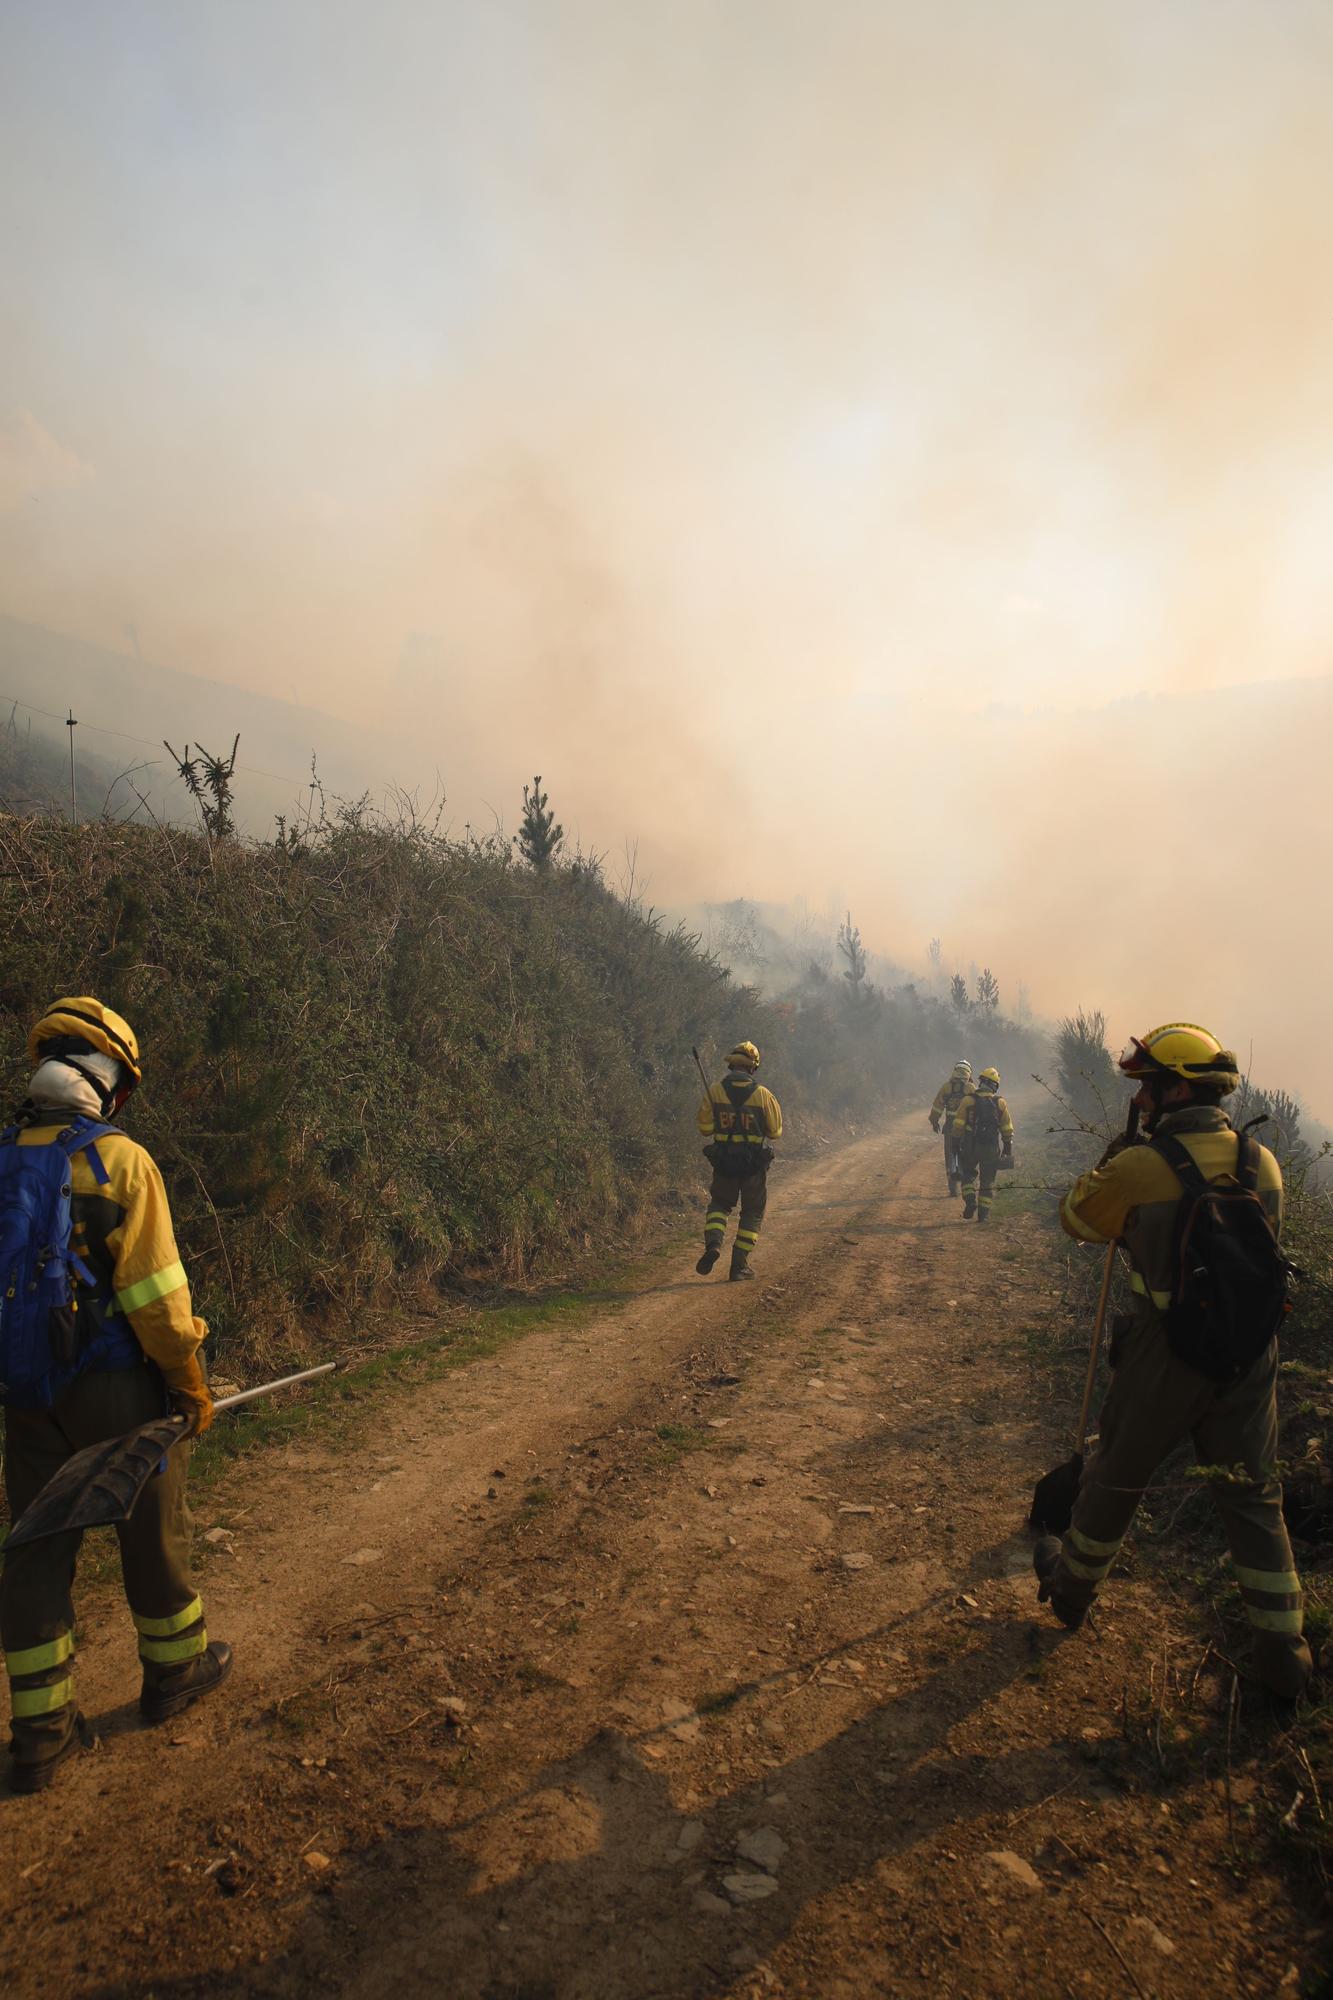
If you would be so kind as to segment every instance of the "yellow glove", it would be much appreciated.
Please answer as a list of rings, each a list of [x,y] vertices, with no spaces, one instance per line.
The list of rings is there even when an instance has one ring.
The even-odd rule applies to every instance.
[[[213,1418],[213,1401],[197,1356],[193,1356],[174,1368],[162,1370],[173,1414],[182,1415],[187,1421],[186,1437],[198,1436],[209,1427]]]

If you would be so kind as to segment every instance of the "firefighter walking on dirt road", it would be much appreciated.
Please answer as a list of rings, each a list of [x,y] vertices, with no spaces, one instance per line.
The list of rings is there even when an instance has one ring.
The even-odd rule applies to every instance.
[[[770,1143],[782,1135],[782,1115],[777,1099],[754,1078],[761,1056],[755,1044],[744,1040],[727,1055],[727,1076],[712,1085],[698,1108],[698,1129],[710,1142],[704,1153],[713,1171],[704,1231],[704,1250],[695,1268],[702,1276],[711,1272],[722,1251],[729,1215],[739,1199],[740,1212],[729,1272],[731,1281],[751,1279],[749,1258],[755,1246],[766,1205],[767,1171],[774,1158]]]
[[[197,1352],[208,1328],[194,1314],[160,1173],[145,1150],[111,1122],[142,1077],[137,1040],[125,1019],[92,997],[57,999],[31,1030],[28,1047],[34,1070],[19,1118],[0,1138],[0,1396],[5,1408],[5,1484],[11,1518],[17,1518],[71,1455],[174,1411],[187,1419],[187,1438],[208,1428],[213,1407]],[[142,1662],[141,1716],[151,1724],[171,1718],[222,1681],[231,1666],[230,1647],[206,1636],[203,1607],[190,1574],[186,1480],[188,1444],[174,1444],[126,1521],[118,1526],[122,1575]],[[13,1789],[42,1790],[84,1739],[72,1676],[74,1614],[70,1595],[81,1534],[76,1530],[27,1544],[5,1556],[0,1582],[0,1629],[11,1696]]]
[[[1095,1450],[1084,1469],[1065,1541],[1045,1536],[1033,1550],[1041,1597],[1070,1629],[1078,1628],[1113,1563],[1142,1496],[1166,1455],[1189,1438],[1200,1464],[1228,1469],[1208,1487],[1224,1527],[1252,1637],[1253,1665],[1261,1681],[1281,1699],[1300,1695],[1313,1666],[1303,1632],[1302,1594],[1282,1513],[1276,1402],[1277,1329],[1286,1307],[1287,1267],[1278,1247],[1283,1201],[1282,1174],[1273,1153],[1231,1127],[1221,1103],[1239,1084],[1238,1061],[1206,1029],[1172,1023],[1133,1041],[1119,1066],[1133,1081],[1147,1142],[1115,1141],[1099,1166],[1081,1177],[1065,1199],[1060,1218],[1069,1235],[1091,1243],[1119,1242],[1130,1267],[1132,1309],[1112,1329],[1112,1377]]]
[[[1012,1165],[1013,1124],[1005,1098],[1001,1095],[999,1071],[990,1066],[982,1070],[976,1082],[959,1103],[953,1123],[964,1208],[962,1217],[986,1223],[993,1200],[995,1176],[999,1167]]]
[[[958,1193],[962,1177],[957,1160],[957,1139],[954,1130],[954,1119],[965,1095],[972,1087],[972,1069],[969,1061],[961,1059],[954,1064],[951,1073],[937,1091],[928,1115],[932,1129],[938,1135],[943,1124],[944,1157],[948,1194],[955,1197]]]

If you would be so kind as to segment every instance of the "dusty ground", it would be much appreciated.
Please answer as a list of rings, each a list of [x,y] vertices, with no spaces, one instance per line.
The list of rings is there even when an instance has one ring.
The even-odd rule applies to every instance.
[[[373,1447],[288,1450],[247,1460],[211,1498],[202,1525],[232,1532],[200,1553],[210,1630],[234,1641],[239,1663],[225,1693],[158,1732],[137,1728],[132,1631],[110,1590],[86,1596],[78,1687],[103,1742],[44,1798],[0,1800],[0,1986],[16,1995],[439,1995],[517,2000],[706,1995],[1267,1995],[1298,1991],[1322,1953],[1318,1921],[1272,1869],[1251,1808],[1268,1720],[1252,1700],[1227,1728],[1227,1688],[1191,1610],[1132,1580],[1108,1592],[1095,1630],[1069,1636],[1036,1615],[1024,1518],[1032,1477],[1065,1451],[1067,1411],[1035,1409],[1024,1337],[1057,1314],[1047,1250],[1031,1217],[964,1226],[941,1188],[937,1146],[917,1115],[814,1166],[777,1171],[755,1285],[680,1276],[387,1403]]]

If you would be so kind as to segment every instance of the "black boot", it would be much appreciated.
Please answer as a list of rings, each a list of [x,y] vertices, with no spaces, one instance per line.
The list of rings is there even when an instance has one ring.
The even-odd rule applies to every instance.
[[[74,1710],[64,1735],[43,1740],[11,1739],[11,1790],[17,1794],[32,1794],[45,1789],[53,1782],[59,1769],[84,1747],[87,1739],[84,1718]]]
[[[148,1723],[157,1723],[171,1718],[220,1685],[232,1667],[232,1650],[226,1642],[212,1640],[203,1653],[183,1667],[151,1680],[145,1675],[140,1701],[140,1714]]]
[[[1039,1580],[1038,1603],[1049,1603],[1054,1614],[1067,1629],[1074,1631],[1080,1628],[1087,1615],[1087,1607],[1074,1605],[1054,1592],[1051,1582],[1060,1560],[1062,1545],[1057,1536],[1043,1536],[1037,1542],[1033,1551],[1033,1569]]]
[[[699,1275],[708,1275],[717,1263],[720,1253],[720,1246],[714,1243],[706,1243],[704,1250],[695,1267],[696,1271]]]
[[[755,1274],[749,1267],[746,1253],[733,1252],[729,1275],[730,1282],[752,1280]]]
[[[981,1204],[978,1208],[976,1218],[979,1223],[985,1223],[989,1217],[989,1204]]]
[[[959,1184],[955,1178],[950,1178],[948,1182],[948,1194],[952,1197],[956,1197],[959,1191]]]
[[[963,1219],[972,1219],[977,1212],[975,1196],[969,1191],[964,1198]]]

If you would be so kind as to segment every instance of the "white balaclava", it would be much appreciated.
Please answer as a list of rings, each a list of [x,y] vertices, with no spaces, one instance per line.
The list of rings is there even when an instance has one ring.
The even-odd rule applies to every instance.
[[[113,1091],[121,1080],[122,1066],[116,1058],[90,1050],[77,1056],[78,1069],[62,1058],[52,1057],[43,1061],[34,1072],[28,1087],[28,1096],[36,1105],[75,1110],[94,1117],[102,1116],[102,1101],[89,1078],[95,1077],[107,1091]]]

